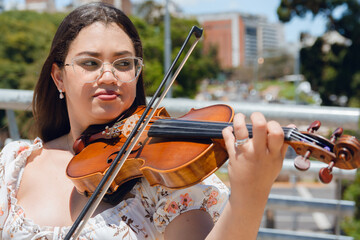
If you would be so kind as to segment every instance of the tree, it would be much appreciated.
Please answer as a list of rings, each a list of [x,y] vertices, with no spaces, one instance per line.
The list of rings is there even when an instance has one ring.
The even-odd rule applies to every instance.
[[[310,1],[296,0],[290,1],[286,0],[282,0],[277,10],[278,16],[281,21],[286,22],[290,21],[295,16],[303,17],[307,14],[318,15],[324,15],[327,19],[327,31],[336,31],[342,36],[350,41],[349,45],[336,43],[330,44],[322,37],[318,38],[313,46],[302,49],[300,54],[301,60],[301,71],[311,83],[314,90],[319,91],[324,105],[335,105],[339,103],[331,100],[333,96],[347,96],[349,99],[347,106],[360,107],[360,83],[359,79],[360,73],[360,37],[360,3],[356,0],[326,0]],[[335,16],[334,11],[340,8],[345,9],[339,18]],[[324,51],[329,44],[331,47]]]
[[[147,0],[140,4],[137,10],[137,15],[141,16],[148,24],[159,24],[160,22],[160,20],[163,15],[163,11],[164,9],[162,5],[152,0]]]
[[[52,38],[60,21],[63,17],[63,14],[53,14],[39,13],[28,11],[8,11],[0,14],[0,32],[2,33],[0,36],[0,88],[25,89],[32,89],[34,86],[46,55],[49,50]]]
[[[40,13],[29,11],[8,11],[0,14],[0,84],[0,88],[21,89],[33,89],[40,73],[44,61],[49,51],[51,42],[57,28],[61,21],[65,17],[65,13]],[[159,85],[164,75],[163,63],[164,49],[164,25],[160,15],[160,21],[150,24],[144,20],[133,16],[132,20],[137,28],[143,43],[145,67],[144,68],[144,79],[147,95],[152,95]],[[213,51],[207,54],[203,54],[201,44],[201,42],[197,47],[177,79],[174,87],[173,96],[178,97],[192,97],[195,95],[199,81],[204,78],[215,77],[219,68]],[[173,50],[173,58],[176,54],[192,26],[197,24],[196,20],[177,18],[173,18],[171,30]],[[17,121],[21,122],[21,136],[26,137],[29,119],[31,114],[27,114],[17,115]],[[0,112],[0,119],[3,119],[4,114]]]
[[[286,0],[282,0],[277,11],[280,20],[284,22],[290,21],[295,16],[303,17],[308,13],[315,15],[322,14],[327,18],[327,31],[336,31],[342,36],[350,40],[350,44],[347,46],[343,44],[330,44],[326,43],[324,38],[319,37],[311,47],[303,48],[300,53],[302,66],[301,71],[311,83],[313,88],[319,91],[325,104],[333,104],[329,97],[334,94],[338,96],[344,95],[349,97],[348,106],[360,107],[360,22],[360,2],[357,0],[322,0],[312,1],[294,0],[290,1]],[[360,239],[360,172],[358,171],[355,181],[345,190],[345,199],[351,200],[355,201],[356,205],[355,213],[352,219],[348,219],[343,225],[343,230],[356,239]],[[339,17],[335,17],[334,12],[339,6],[345,9]],[[327,51],[324,51],[324,47],[327,47]]]
[[[0,14],[0,77],[0,88],[19,89],[33,89],[38,77],[44,60],[50,48],[51,41],[58,25],[65,15],[61,13],[54,14],[40,13],[29,11],[8,11]],[[17,115],[17,120],[20,124],[21,137],[26,138],[30,124],[31,112],[23,112]],[[6,124],[4,120],[4,112],[0,112],[1,128]]]
[[[157,4],[153,1],[146,1],[140,6],[138,11],[142,11],[146,13],[143,19],[132,17],[132,19],[140,33],[143,43],[145,64],[144,73],[144,78],[147,94],[152,95],[155,91],[163,78],[164,72],[164,14],[164,6]],[[207,78],[214,78],[221,71],[216,56],[216,50],[214,49],[206,53],[203,50],[201,41],[200,41],[173,85],[173,97],[194,97],[197,92],[200,80]],[[188,34],[192,26],[199,24],[195,19],[188,19],[171,16],[172,59],[174,59]],[[194,41],[194,38],[191,38],[190,43]]]

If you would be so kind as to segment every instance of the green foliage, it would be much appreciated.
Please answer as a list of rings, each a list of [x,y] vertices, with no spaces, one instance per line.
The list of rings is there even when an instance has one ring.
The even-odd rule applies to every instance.
[[[285,22],[289,21],[295,16],[304,17],[308,12],[314,15],[321,14],[328,18],[328,30],[335,30],[344,37],[352,41],[349,46],[337,44],[337,43],[330,45],[330,49],[324,51],[325,44],[324,39],[318,38],[313,46],[302,49],[300,54],[302,67],[301,71],[312,85],[313,89],[319,91],[324,104],[328,105],[335,104],[330,99],[330,95],[334,94],[338,96],[344,95],[349,97],[348,106],[356,107],[360,107],[360,27],[360,2],[356,0],[324,0],[310,1],[294,0],[292,1],[282,0],[278,10],[279,19]],[[360,174],[358,170],[354,183],[347,188],[344,195],[346,199],[355,201],[356,205],[356,209],[353,218],[347,219],[342,226],[344,231],[356,239],[360,239]],[[341,16],[336,18],[333,14],[334,10],[340,6],[347,8]]]
[[[311,12],[313,15],[322,14],[328,16],[330,16],[333,11],[336,7],[340,6],[348,0],[318,0],[314,1],[294,0],[290,1],[286,0],[282,0],[279,7],[278,6],[277,12],[278,16],[281,21],[286,22],[290,21],[294,16],[305,17],[307,13]]]
[[[2,33],[0,36],[0,87],[4,88],[19,89],[17,88],[28,89],[32,89],[34,86],[41,68],[42,63],[50,47],[51,41],[56,29],[64,14],[54,14],[40,13],[29,11],[8,11],[0,14],[0,32]]]
[[[62,13],[51,14],[45,13],[40,13],[29,11],[8,11],[0,14],[0,77],[0,88],[11,89],[33,89],[38,77],[44,60],[49,51],[52,38],[59,24],[65,15]],[[31,111],[24,113],[17,113],[17,121],[19,123],[21,137],[26,138],[31,122]],[[1,128],[7,125],[3,114],[1,114]]]
[[[65,15],[64,13],[40,13],[29,11],[10,11],[0,14],[0,33],[0,72],[0,88],[25,89],[33,89],[45,58],[49,50],[52,38],[59,24]],[[141,36],[143,43],[145,65],[144,72],[144,79],[148,95],[153,94],[164,76],[164,27],[161,15],[155,20],[150,19],[151,13],[147,18],[148,22],[140,18],[132,17],[132,20],[136,26]],[[215,57],[217,53],[213,50],[207,54],[203,54],[200,42],[182,71],[177,80],[174,95],[184,97],[193,97],[196,92],[198,82],[203,78],[214,77],[220,71]],[[198,24],[195,20],[189,19],[172,18],[171,22],[172,54],[174,59],[192,26]],[[153,11],[160,6],[152,7],[148,2],[143,11]]]
[[[194,50],[192,54],[189,58],[186,64],[180,73],[177,79],[175,88],[173,94],[174,97],[194,97],[197,92],[200,81],[206,78],[215,78],[220,71],[220,65],[217,60],[217,54],[216,49],[210,49],[206,54],[202,49],[202,44],[200,41],[197,46]],[[174,27],[172,31],[173,53],[174,58],[179,50],[192,26],[199,24],[196,21],[192,20],[172,19],[172,23]],[[193,36],[191,44],[195,39]],[[188,43],[189,46],[186,49],[186,52],[190,46]]]
[[[329,44],[321,37],[317,39],[313,46],[302,49],[300,54],[301,60],[301,71],[311,84],[313,89],[319,92],[324,105],[336,105],[339,103],[331,101],[330,96],[334,95],[339,96],[343,95],[349,97],[348,106],[359,107],[360,90],[359,86],[360,56],[360,2],[356,0],[324,0],[310,1],[296,0],[290,1],[286,0],[282,0],[277,10],[278,16],[281,21],[286,22],[290,21],[295,16],[303,17],[307,14],[326,16],[327,20],[327,31],[336,31],[351,43],[347,45],[336,43]],[[339,7],[346,9],[338,16],[335,15],[333,11]]]
[[[345,232],[356,239],[360,239],[360,187],[359,189],[360,181],[360,173],[358,170],[356,176],[354,183],[347,188],[344,194],[344,197],[346,200],[355,201],[355,212],[353,217],[351,218],[346,219],[346,220],[342,225],[343,228]]]
[[[149,22],[138,18],[132,17],[132,20],[137,28],[141,37],[143,44],[145,65],[144,70],[144,79],[147,95],[153,95],[163,78],[165,73],[164,66],[164,25],[163,21],[151,19],[146,20]],[[194,97],[196,93],[200,81],[205,78],[214,78],[221,70],[216,58],[216,49],[211,49],[208,53],[203,53],[202,44],[200,41],[177,78],[173,86],[173,97]],[[198,22],[192,19],[173,18],[172,17],[171,21],[172,60],[175,58],[193,25],[198,25]],[[178,62],[179,64],[192,43],[193,43],[196,37],[192,37],[181,57]],[[175,70],[177,69],[178,65],[176,65]]]
[[[33,89],[40,73],[44,61],[48,53],[52,39],[58,26],[66,14],[64,13],[40,13],[29,11],[8,11],[0,14],[0,88],[17,89]],[[157,15],[153,20],[149,11],[159,11],[159,5],[152,8],[149,4],[142,10],[149,14],[145,20],[132,16],[132,20],[137,28],[142,40],[143,44],[145,66],[144,69],[144,79],[147,95],[152,95],[156,90],[164,76],[164,34],[163,15]],[[216,50],[212,49],[209,53],[203,53],[201,43],[199,43],[176,81],[173,92],[173,96],[178,97],[193,97],[196,93],[198,82],[203,79],[215,77],[219,70],[219,66],[216,59]],[[190,19],[172,18],[171,23],[172,53],[172,57],[174,58],[188,34],[192,26],[199,24],[194,20]],[[26,137],[27,130],[31,124],[30,119],[32,113],[27,113],[23,114],[17,113],[17,121],[21,122],[22,129],[21,136]],[[194,36],[190,41],[189,45],[195,40]],[[1,114],[0,119],[5,119]],[[4,127],[3,123],[0,127]]]

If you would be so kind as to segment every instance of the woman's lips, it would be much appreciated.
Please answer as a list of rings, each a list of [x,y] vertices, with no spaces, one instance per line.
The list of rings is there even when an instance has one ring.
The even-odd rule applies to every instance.
[[[97,93],[93,96],[101,100],[108,101],[116,99],[118,96],[118,94],[114,91],[102,91]]]

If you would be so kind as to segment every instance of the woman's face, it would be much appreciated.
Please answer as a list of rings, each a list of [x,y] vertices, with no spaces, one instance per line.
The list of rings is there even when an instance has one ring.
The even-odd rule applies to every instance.
[[[65,60],[65,66],[61,71],[61,79],[60,84],[63,84],[63,89],[65,93],[70,122],[72,128],[77,127],[82,131],[86,129],[89,125],[106,123],[114,119],[131,106],[135,98],[137,78],[130,82],[122,82],[117,79],[113,73],[111,63],[120,58],[127,57],[135,57],[135,50],[132,42],[128,35],[115,23],[107,24],[97,22],[86,27],[80,31],[78,35],[70,45],[68,54]],[[94,57],[105,63],[103,72],[99,74],[85,74],[81,71],[77,71],[71,64],[74,63],[74,59],[80,59],[79,64],[86,64],[86,67],[92,67],[93,62],[80,62],[89,57]]]

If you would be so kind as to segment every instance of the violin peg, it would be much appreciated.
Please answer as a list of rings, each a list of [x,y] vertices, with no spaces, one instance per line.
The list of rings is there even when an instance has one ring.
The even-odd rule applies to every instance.
[[[340,127],[336,129],[332,134],[330,138],[330,140],[332,143],[336,143],[335,142],[339,136],[340,137],[343,133],[343,128]]]
[[[334,167],[334,163],[335,162],[331,161],[328,166],[329,167],[325,167],[321,169],[320,168],[319,174],[319,178],[323,184],[324,183],[327,184],[331,182],[333,177],[332,173],[333,165]]]
[[[313,133],[319,129],[321,125],[321,122],[317,120],[315,121],[311,124],[310,125],[307,129],[308,132]]]
[[[305,157],[301,156],[297,156],[294,160],[294,165],[297,169],[301,171],[305,171],[309,169],[310,165],[311,164],[309,159]]]
[[[330,170],[328,169],[330,168],[325,167],[321,169],[320,168],[319,175],[319,179],[320,179],[322,183],[327,184],[331,182],[333,177],[333,176]]]

